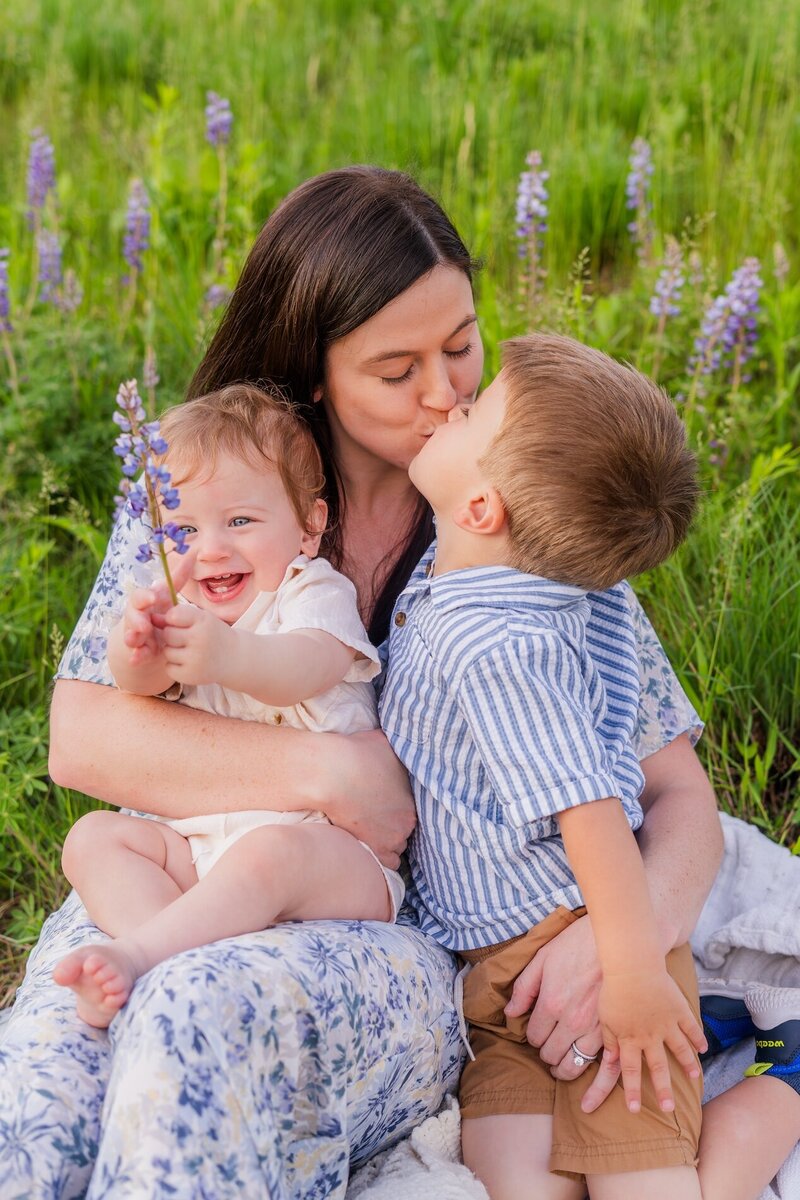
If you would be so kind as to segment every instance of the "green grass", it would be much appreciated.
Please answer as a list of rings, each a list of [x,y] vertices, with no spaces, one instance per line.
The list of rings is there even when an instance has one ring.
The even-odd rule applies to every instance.
[[[51,784],[46,775],[46,709],[50,676],[93,578],[106,536],[115,481],[110,414],[119,380],[139,374],[148,343],[158,352],[161,407],[179,399],[214,321],[202,307],[210,275],[220,166],[203,136],[206,88],[230,98],[234,113],[223,274],[232,285],[255,231],[281,197],[303,178],[332,166],[366,161],[409,170],[441,199],[484,267],[476,287],[491,372],[501,338],[535,324],[563,329],[651,370],[679,396],[693,394],[686,364],[705,304],[748,254],[761,258],[765,283],[758,352],[750,380],[734,393],[722,377],[685,408],[707,491],[704,509],[689,543],[671,563],[637,585],[687,689],[709,724],[701,749],[722,804],[791,845],[800,834],[800,675],[798,385],[800,375],[797,190],[800,11],[793,0],[763,0],[756,19],[745,0],[612,0],[602,5],[574,0],[408,0],[403,4],[349,0],[212,0],[200,7],[168,0],[6,0],[0,35],[0,246],[9,246],[14,319],[10,344],[20,380],[15,394],[0,353],[0,559],[0,750],[4,769],[0,786],[0,1001],[18,973],[22,952],[64,890],[57,857],[64,832],[86,801]],[[626,225],[625,182],[630,144],[637,134],[649,138],[656,168],[651,186],[657,257],[668,233],[684,239],[703,271],[660,343],[648,306],[657,267],[639,267]],[[40,303],[24,316],[32,271],[31,235],[25,221],[25,171],[29,132],[46,129],[57,150],[58,204],[47,215],[85,292],[72,319]],[[550,173],[545,293],[536,312],[520,312],[513,226],[516,183],[528,149],[536,147]],[[127,185],[142,177],[154,204],[153,237],[134,302],[119,281]],[[775,243],[790,257],[790,277],[780,284],[772,274]]]

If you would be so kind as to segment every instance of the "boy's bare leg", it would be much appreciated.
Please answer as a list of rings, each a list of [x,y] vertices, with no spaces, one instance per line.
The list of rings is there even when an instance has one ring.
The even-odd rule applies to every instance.
[[[776,1173],[800,1138],[800,1096],[781,1079],[762,1076],[746,1079],[704,1106],[698,1168],[678,1167],[625,1174],[588,1176],[590,1200],[702,1200],[756,1200]]]
[[[584,1200],[586,1189],[583,1184],[551,1172],[548,1168],[552,1137],[552,1119],[550,1115],[515,1114],[482,1117],[463,1120],[461,1132],[463,1161],[483,1183],[492,1200]]]
[[[167,825],[154,821],[103,810],[89,813],[77,821],[67,836],[62,854],[62,864],[66,877],[75,888],[94,923],[103,931],[115,936],[126,934],[152,917],[198,882],[188,841]]]
[[[82,991],[84,1007],[80,1014],[91,1024],[104,1028],[127,1000],[136,979],[158,963],[182,951],[228,937],[259,931],[276,922],[297,919],[344,919],[387,920],[391,914],[387,882],[376,860],[349,834],[330,825],[311,823],[285,826],[271,825],[256,829],[240,838],[199,882],[133,931],[110,942],[81,949],[92,953],[84,965],[92,968],[94,992]],[[97,997],[96,984],[102,989],[102,1000]]]

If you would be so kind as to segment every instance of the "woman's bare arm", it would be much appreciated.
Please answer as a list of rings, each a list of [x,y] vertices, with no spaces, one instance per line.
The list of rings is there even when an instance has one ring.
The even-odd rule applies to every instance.
[[[350,735],[307,732],[220,717],[159,699],[129,695],[107,686],[74,680],[58,680],[51,708],[50,774],[57,783],[113,804],[176,818],[208,812],[270,808],[290,811],[307,808],[321,810],[336,824],[368,843],[387,866],[396,867],[415,820],[407,776],[380,731]]]

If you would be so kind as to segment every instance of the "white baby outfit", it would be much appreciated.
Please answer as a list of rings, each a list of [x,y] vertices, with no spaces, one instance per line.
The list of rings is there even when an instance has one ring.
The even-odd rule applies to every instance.
[[[299,555],[289,565],[276,592],[261,592],[232,628],[259,634],[279,634],[308,629],[323,630],[356,651],[356,656],[344,679],[326,692],[288,707],[272,707],[246,694],[213,684],[170,688],[169,698],[218,715],[317,732],[353,733],[378,728],[376,698],[370,682],[381,670],[378,652],[371,644],[358,613],[354,585],[323,559]],[[264,825],[328,821],[323,813],[309,810],[292,811],[250,810],[163,820],[188,840],[198,877],[203,877],[228,848],[245,834]],[[379,864],[387,882],[394,920],[405,893],[401,875]],[[377,862],[372,849],[361,843]]]

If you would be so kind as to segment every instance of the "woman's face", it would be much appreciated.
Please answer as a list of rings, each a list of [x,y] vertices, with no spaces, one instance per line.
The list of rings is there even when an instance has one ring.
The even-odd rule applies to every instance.
[[[328,413],[340,465],[347,471],[348,463],[364,462],[365,457],[404,470],[455,406],[473,402],[482,375],[483,353],[469,278],[459,269],[440,264],[346,337],[331,344],[326,355],[326,377],[322,398]]]

